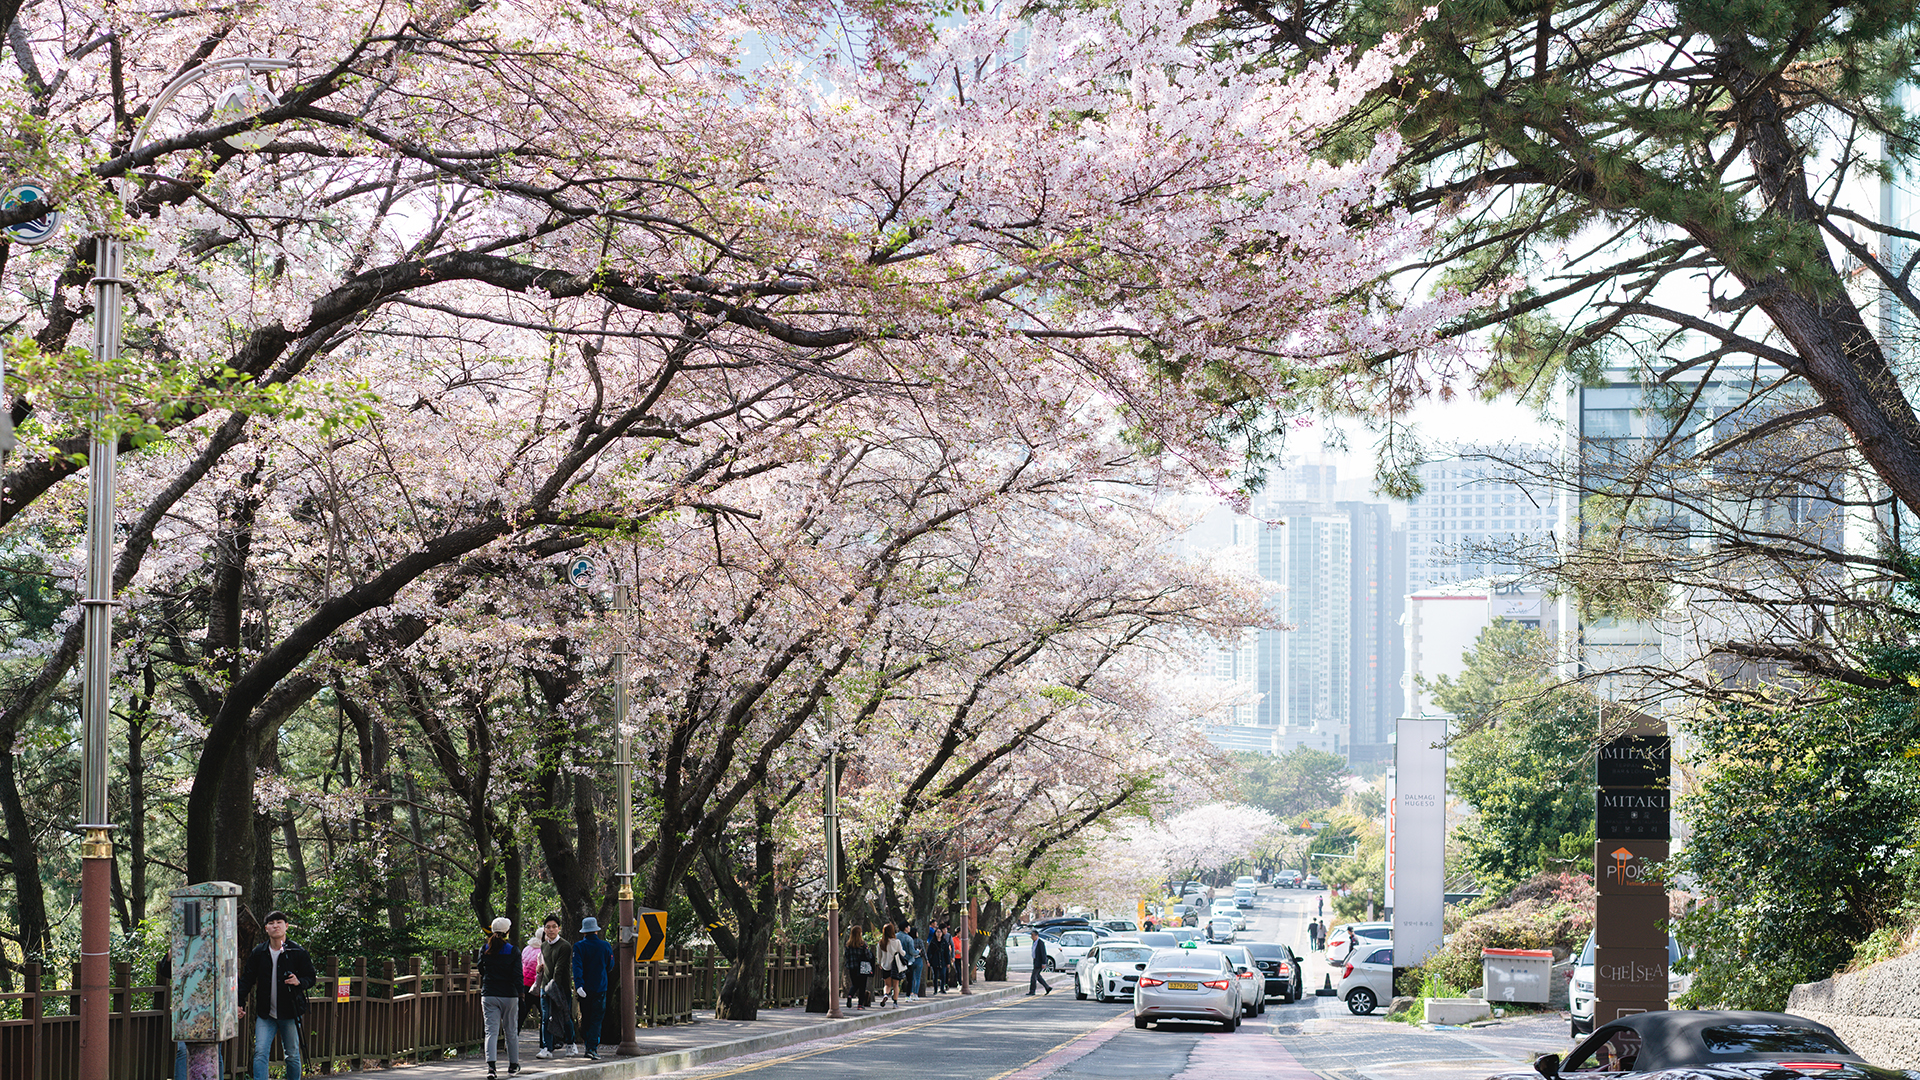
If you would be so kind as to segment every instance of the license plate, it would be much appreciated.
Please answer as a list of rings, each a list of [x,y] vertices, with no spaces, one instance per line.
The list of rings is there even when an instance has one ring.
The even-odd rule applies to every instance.
[[[1196,990],[1200,987],[1197,982],[1192,982],[1174,981],[1167,984],[1169,989],[1174,990]]]

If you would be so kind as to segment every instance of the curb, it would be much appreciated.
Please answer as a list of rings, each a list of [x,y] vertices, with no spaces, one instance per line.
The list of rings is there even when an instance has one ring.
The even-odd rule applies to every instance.
[[[711,1063],[882,1026],[903,1019],[953,1012],[1015,995],[1021,990],[1018,984],[1009,983],[998,988],[879,1011],[746,1038],[635,1057],[606,1056],[600,1060],[558,1069],[550,1065],[540,1070],[542,1080],[625,1080],[671,1073]]]

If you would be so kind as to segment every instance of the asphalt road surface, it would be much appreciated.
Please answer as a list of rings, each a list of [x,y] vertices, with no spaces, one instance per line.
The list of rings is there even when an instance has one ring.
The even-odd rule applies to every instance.
[[[1423,1080],[1476,1080],[1526,1061],[1536,1052],[1566,1050],[1565,1021],[1555,1014],[1490,1028],[1431,1032],[1384,1020],[1384,1013],[1354,1018],[1337,999],[1310,996],[1294,1005],[1269,1004],[1267,1014],[1246,1021],[1231,1035],[1209,1025],[1161,1022],[1148,1030],[1134,1029],[1130,1004],[1102,1004],[1074,999],[1070,972],[1048,974],[1052,995],[1010,998],[976,1010],[915,1020],[718,1064],[681,1075],[700,1080],[740,1077],[744,1080],[1284,1080],[1379,1080],[1413,1076]],[[1305,952],[1305,927],[1321,894],[1292,890],[1263,890],[1243,940],[1286,940],[1308,960],[1309,987],[1318,987],[1330,969],[1320,954]]]

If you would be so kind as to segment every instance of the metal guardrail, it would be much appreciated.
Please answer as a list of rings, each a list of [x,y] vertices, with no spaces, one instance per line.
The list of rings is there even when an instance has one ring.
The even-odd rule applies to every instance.
[[[433,1060],[480,1046],[484,1036],[478,973],[464,954],[441,953],[431,957],[379,962],[353,960],[343,972],[338,958],[325,962],[302,1024],[303,1072],[324,1075]],[[78,964],[61,989],[39,964],[28,964],[21,992],[0,994],[0,1078],[7,1080],[77,1080],[79,1069]],[[171,1080],[173,1061],[167,986],[134,984],[130,963],[113,964],[109,1035],[109,1080]],[[691,1022],[695,1010],[712,1007],[730,969],[711,948],[701,952],[675,951],[664,961],[637,965],[638,1019],[642,1027]],[[768,953],[761,1007],[778,1008],[804,1005],[812,980],[812,966],[804,947],[775,945]],[[242,1021],[240,1034],[225,1044],[225,1076],[249,1076],[253,1049],[253,1025]]]

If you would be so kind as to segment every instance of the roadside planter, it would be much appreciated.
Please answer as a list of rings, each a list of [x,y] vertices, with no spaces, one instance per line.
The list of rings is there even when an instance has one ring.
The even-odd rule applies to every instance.
[[[1490,1006],[1485,1000],[1474,998],[1426,998],[1424,1002],[1424,1022],[1429,1025],[1460,1025],[1490,1018]]]
[[[1506,949],[1484,948],[1482,954],[1485,999],[1489,1001],[1520,1002],[1547,1004],[1550,1000],[1553,953],[1549,950]]]

